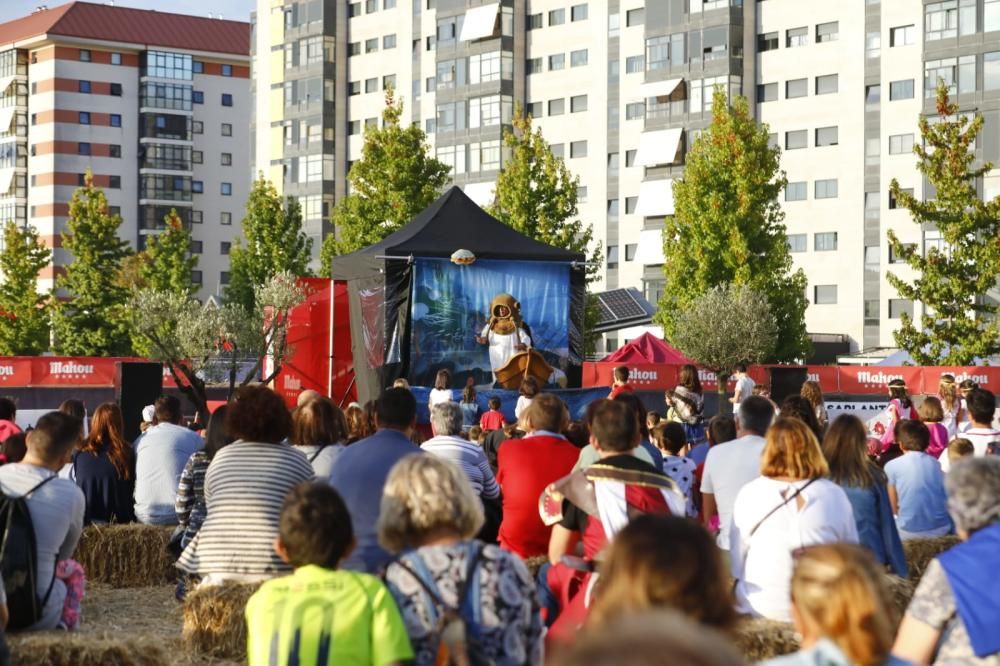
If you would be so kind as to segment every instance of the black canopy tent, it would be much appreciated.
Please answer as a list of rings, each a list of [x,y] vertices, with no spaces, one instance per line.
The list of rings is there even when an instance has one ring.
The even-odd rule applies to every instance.
[[[458,249],[470,250],[479,259],[555,262],[570,263],[570,329],[569,333],[570,367],[568,374],[572,382],[584,357],[583,322],[585,304],[586,259],[583,254],[551,246],[524,236],[485,212],[454,185],[408,224],[378,243],[353,253],[335,258],[332,263],[332,278],[347,282],[351,315],[352,346],[359,397],[363,400],[375,397],[396,379],[408,377],[411,324],[409,318],[413,261],[417,258],[448,258]]]

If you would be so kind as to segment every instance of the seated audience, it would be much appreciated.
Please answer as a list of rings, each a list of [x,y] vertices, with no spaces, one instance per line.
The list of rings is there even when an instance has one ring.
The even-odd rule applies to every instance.
[[[350,514],[358,548],[343,562],[343,568],[357,571],[378,572],[391,557],[378,543],[376,525],[379,514],[379,504],[389,471],[403,457],[421,451],[409,439],[416,422],[416,402],[412,393],[406,388],[394,388],[385,391],[375,404],[377,430],[374,434],[351,445],[342,452],[329,478],[331,484],[343,498]]]
[[[321,396],[297,408],[292,415],[292,424],[289,441],[295,448],[304,454],[312,466],[317,478],[324,478],[328,477],[339,455],[344,449],[343,443],[347,438],[347,427],[344,415],[329,399]]]
[[[460,436],[463,424],[463,416],[460,406],[454,402],[443,402],[434,405],[430,414],[433,437],[422,444],[420,448],[424,451],[454,464],[464,473],[477,496],[486,499],[498,499],[500,495],[500,488],[481,448]]]
[[[300,408],[313,401],[322,399],[324,396],[319,392],[313,389],[305,389],[299,393],[296,399],[296,409]]]
[[[86,409],[83,401],[76,399],[67,399],[60,404],[58,411],[65,414],[76,418],[82,422],[84,422],[86,417]]]
[[[25,433],[19,433],[9,437],[0,444],[0,454],[2,454],[4,464],[11,463],[20,462],[26,453],[27,449],[27,437]]]
[[[20,434],[23,430],[15,423],[17,409],[14,400],[8,397],[0,397],[0,442],[2,442],[12,435]]]
[[[663,420],[661,416],[658,412],[652,411],[648,411],[646,414],[646,421],[647,429],[651,431]]]
[[[373,576],[340,570],[340,564],[355,544],[347,507],[335,490],[324,482],[302,482],[289,492],[281,507],[278,536],[274,546],[280,559],[295,568],[293,574],[265,582],[248,601],[246,611],[248,635],[247,655],[249,666],[269,666],[273,664],[369,664],[376,665],[408,663],[414,655],[397,606],[385,585]]]
[[[766,399],[759,396],[750,396],[741,402],[737,417],[737,439],[712,447],[707,454],[701,484],[702,504],[701,519],[706,526],[711,526],[713,519],[717,517],[720,528],[717,539],[718,547],[727,552],[730,548],[730,528],[735,500],[743,486],[760,476],[761,455],[765,445],[764,435],[771,424],[774,414],[772,404]]]
[[[250,385],[240,388],[225,415],[225,431],[235,441],[216,452],[205,475],[204,492],[207,513],[200,529],[182,553],[177,565],[182,571],[202,578],[202,584],[216,584],[226,581],[253,582],[269,579],[286,572],[291,568],[273,551],[273,543],[278,534],[278,523],[282,501],[289,490],[302,481],[312,478],[313,471],[304,455],[285,442],[291,426],[291,418],[282,398],[270,389],[261,385]]]
[[[183,551],[201,528],[207,513],[204,490],[205,475],[212,460],[218,451],[234,441],[225,431],[225,420],[229,409],[228,405],[221,405],[211,414],[206,431],[204,448],[191,456],[185,466],[180,478],[175,503],[175,509],[178,519],[178,526],[183,531],[180,544]]]
[[[659,451],[650,441],[650,434],[642,415],[644,408],[639,398],[632,393],[627,392],[618,394],[615,400],[624,404],[636,416],[638,427],[636,435],[636,443],[631,454],[658,469],[662,469],[662,456]],[[574,471],[590,466],[599,460],[600,456],[594,447],[589,444],[581,450],[577,461],[574,467]],[[588,406],[586,414],[586,421],[589,428],[595,410],[602,403],[598,400],[591,402]]]
[[[996,568],[996,555],[1000,550],[1000,457],[988,456],[957,461],[945,480],[949,510],[962,543],[932,560],[920,581],[899,628],[893,650],[894,655],[916,664],[997,664],[1000,658],[1000,580]]]
[[[852,414],[843,414],[833,421],[822,443],[822,450],[829,466],[829,478],[844,490],[851,504],[860,544],[868,548],[879,564],[888,566],[893,573],[902,577],[907,577],[908,568],[888,495],[886,475],[880,467],[869,458],[867,444],[867,431],[861,420]]]
[[[975,448],[972,442],[965,438],[955,438],[949,444],[947,448],[947,456],[950,464],[952,465],[958,460],[967,457],[975,457]],[[6,442],[4,446],[6,449]]]
[[[368,418],[364,409],[355,403],[349,405],[345,413],[345,417],[347,422],[348,436],[345,446],[352,444],[371,435],[374,431],[369,428]]]
[[[171,525],[178,523],[174,505],[180,475],[190,456],[203,447],[203,440],[198,434],[180,425],[182,416],[180,400],[173,396],[163,396],[155,402],[155,424],[139,437],[134,444],[136,472],[135,479],[135,517],[141,523]]]
[[[589,444],[590,433],[587,424],[581,421],[572,421],[567,427],[563,434],[569,442],[579,449],[583,448]]]
[[[580,451],[561,434],[569,423],[567,407],[556,395],[543,393],[534,398],[523,418],[527,433],[523,438],[506,440],[499,450],[497,480],[502,490],[503,517],[499,531],[499,542],[502,547],[524,558],[545,554],[549,544],[550,528],[543,524],[538,511],[539,497],[549,484],[570,472]]]
[[[934,396],[926,396],[918,409],[918,414],[930,431],[930,442],[925,452],[933,458],[939,458],[946,448],[950,437],[946,426],[942,423],[944,419],[944,411],[940,399]]]
[[[969,422],[969,427],[963,430],[961,436],[973,443],[976,457],[986,455],[989,445],[1000,440],[1000,430],[992,426],[996,408],[995,395],[990,391],[980,388],[972,388],[965,392],[965,400]],[[942,454],[939,458],[943,471],[948,472],[951,464],[947,454]]]
[[[709,420],[706,429],[706,441],[691,448],[687,455],[701,469],[704,465],[709,449],[713,446],[734,440],[737,436],[736,421],[732,415],[716,415]]]
[[[685,497],[687,515],[693,517],[698,514],[692,496],[692,489],[695,479],[696,464],[682,454],[687,445],[685,428],[678,422],[665,422],[653,428],[651,435],[653,442],[662,453],[663,457],[663,466],[661,471],[673,480]]]
[[[842,489],[826,478],[829,470],[813,431],[799,418],[781,416],[769,430],[760,464],[760,476],[746,484],[738,493],[733,507],[730,558],[738,611],[785,622],[791,621],[789,581],[792,573],[793,551],[809,545],[843,541],[857,544],[858,537],[850,502]]]
[[[432,666],[438,663],[444,647],[454,659],[458,651],[470,661],[457,660],[449,663],[494,664],[541,664],[542,626],[533,580],[522,562],[511,553],[472,539],[483,523],[483,512],[470,484],[455,466],[431,456],[408,456],[395,465],[385,483],[378,526],[380,543],[398,556],[387,566],[385,579],[401,611],[413,645],[416,666]],[[437,618],[449,611],[457,611],[468,635],[478,637],[462,646],[453,643]]]
[[[84,585],[84,574],[79,564],[71,559],[82,531],[86,502],[83,492],[69,480],[58,478],[58,472],[69,459],[80,435],[80,421],[59,412],[50,412],[38,419],[33,430],[27,435],[27,453],[21,462],[0,466],[0,492],[8,496],[25,498],[34,534],[36,565],[35,591],[39,602],[44,601],[38,618],[19,616],[12,607],[8,626],[13,629],[42,630],[58,628],[74,629],[78,620]],[[8,600],[18,585],[18,581],[5,580]]]
[[[768,660],[764,666],[903,666],[904,662],[890,656],[896,615],[883,572],[866,549],[849,544],[806,546],[797,557],[791,583],[793,619],[797,633],[801,636],[801,649],[793,654]]]
[[[939,462],[925,453],[930,436],[927,426],[919,421],[903,419],[897,423],[895,440],[903,450],[903,455],[885,465],[885,472],[889,480],[888,493],[901,538],[905,540],[910,539],[942,536],[951,533],[952,525],[947,511],[944,478]]]
[[[98,406],[92,417],[89,435],[79,446],[68,466],[68,478],[81,488],[86,499],[85,524],[98,523],[126,523],[135,521],[133,498],[135,479],[135,459],[132,447],[124,438],[124,425],[121,411],[117,403],[105,403]]]

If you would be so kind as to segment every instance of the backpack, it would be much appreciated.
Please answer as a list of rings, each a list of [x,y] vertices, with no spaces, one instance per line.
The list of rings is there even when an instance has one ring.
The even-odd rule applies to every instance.
[[[480,605],[478,601],[478,587],[473,580],[482,557],[483,543],[476,541],[467,546],[468,565],[465,578],[459,584],[457,590],[458,608],[445,603],[431,574],[424,566],[419,556],[415,556],[412,565],[400,557],[392,563],[399,566],[418,582],[430,599],[429,617],[435,624],[430,635],[433,644],[437,643],[434,664],[438,666],[482,666],[492,663],[483,650],[481,643],[481,634],[479,622]],[[476,587],[476,595],[470,592]]]
[[[0,531],[2,538],[0,545],[0,570],[5,588],[10,619],[8,630],[24,629],[34,624],[41,618],[44,607],[49,598],[55,578],[55,570],[44,597],[39,599],[37,593],[37,578],[38,566],[35,533],[27,501],[28,496],[57,476],[53,475],[38,483],[25,493],[16,497],[3,493],[0,497]]]

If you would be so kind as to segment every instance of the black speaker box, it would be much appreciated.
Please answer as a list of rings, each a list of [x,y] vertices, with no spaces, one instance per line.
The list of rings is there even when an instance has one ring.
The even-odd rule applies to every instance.
[[[121,362],[116,364],[115,397],[122,410],[124,423],[124,435],[127,441],[132,442],[140,435],[139,425],[142,419],[142,408],[153,403],[162,395],[163,366],[159,363],[137,362]]]
[[[807,380],[807,369],[803,367],[793,367],[789,368],[775,367],[770,369],[771,397],[774,402],[780,405],[785,398],[790,395],[799,395],[802,386]]]

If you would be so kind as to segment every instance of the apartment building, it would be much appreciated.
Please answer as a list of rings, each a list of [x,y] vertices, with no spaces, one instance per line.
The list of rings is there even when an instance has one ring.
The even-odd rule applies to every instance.
[[[54,252],[53,264],[42,272],[40,287],[47,290],[71,257],[61,248],[60,233],[65,230],[70,199],[89,168],[107,197],[110,211],[122,216],[120,236],[142,250],[147,238],[163,231],[163,217],[173,208],[192,232],[192,251],[199,259],[192,276],[203,299],[218,292],[228,279],[228,253],[242,215],[250,183],[249,125],[251,116],[249,23],[71,1],[0,25],[0,219],[33,225]]]
[[[962,106],[985,113],[986,125],[976,153],[983,159],[998,160],[1000,149],[1000,0],[969,0],[818,3],[795,0],[607,0],[600,2],[577,0],[369,0],[339,4],[326,0],[258,0],[255,22],[255,167],[283,183],[284,191],[322,197],[310,205],[313,235],[321,236],[331,203],[346,191],[346,169],[361,156],[364,126],[378,122],[389,83],[405,100],[410,119],[424,127],[436,156],[453,167],[453,178],[476,202],[489,203],[504,151],[499,140],[516,104],[525,108],[580,181],[580,215],[606,249],[606,268],[597,289],[637,287],[655,304],[663,290],[661,232],[664,217],[673,213],[672,182],[683,173],[686,151],[711,118],[711,93],[718,84],[731,95],[744,95],[783,151],[782,164],[790,183],[782,201],[794,261],[809,277],[807,327],[812,334],[843,334],[854,350],[893,346],[892,334],[903,312],[920,313],[913,303],[899,298],[885,278],[888,271],[909,275],[890,253],[885,234],[890,227],[905,241],[925,247],[942,242],[934,229],[920,229],[887,194],[893,177],[920,197],[932,195],[915,168],[918,115],[934,113],[933,89],[938,76],[950,84]],[[307,98],[323,125],[303,130],[289,103],[303,87],[324,99]],[[303,30],[324,46],[303,66]],[[639,327],[607,335],[610,349],[647,329]],[[1000,193],[1000,179],[989,176],[982,186],[985,195]],[[299,84],[304,71],[315,80]]]

